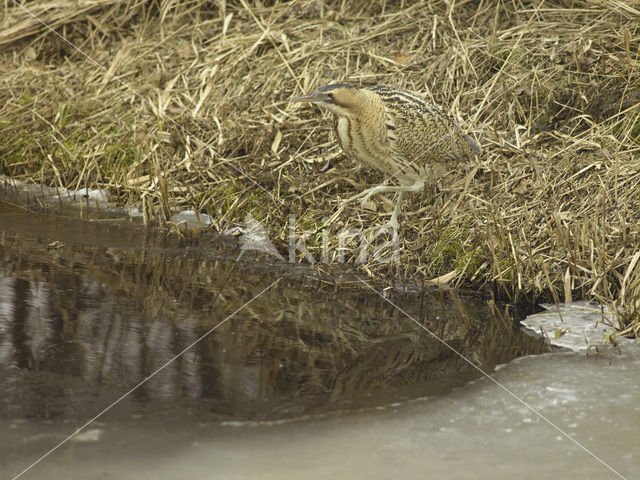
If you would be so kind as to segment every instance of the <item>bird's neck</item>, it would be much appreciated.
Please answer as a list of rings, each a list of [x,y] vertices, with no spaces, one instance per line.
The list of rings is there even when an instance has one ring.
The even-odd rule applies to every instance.
[[[369,95],[363,96],[358,106],[359,108],[351,110],[346,114],[341,115],[337,114],[334,123],[334,129],[340,145],[347,155],[353,158],[375,167],[383,159],[376,158],[382,153],[387,151],[387,141],[384,118],[384,107],[378,96],[372,93]]]

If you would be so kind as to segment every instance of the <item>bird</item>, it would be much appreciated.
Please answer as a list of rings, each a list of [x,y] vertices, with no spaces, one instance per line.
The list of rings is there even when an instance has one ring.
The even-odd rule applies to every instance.
[[[404,192],[421,192],[426,182],[440,176],[457,163],[471,158],[480,152],[478,144],[470,137],[462,133],[460,127],[437,105],[412,92],[391,86],[381,85],[359,87],[346,83],[331,83],[310,93],[292,98],[290,102],[307,102],[328,110],[334,114],[333,127],[338,143],[349,158],[381,172],[398,181],[399,185],[389,185],[383,184],[369,188],[345,200],[343,206],[361,198],[363,203],[376,193],[397,192],[398,196],[391,219],[379,230],[384,230],[389,225],[396,234],[399,228],[399,216]]]

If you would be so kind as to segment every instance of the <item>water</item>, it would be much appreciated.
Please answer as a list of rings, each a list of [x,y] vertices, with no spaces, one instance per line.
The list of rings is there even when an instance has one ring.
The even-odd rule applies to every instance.
[[[306,267],[258,263],[245,256],[237,263],[238,251],[226,240],[209,237],[198,245],[185,245],[158,232],[140,229],[117,217],[84,223],[65,216],[30,214],[6,205],[0,207],[0,399],[0,470],[11,478],[212,328],[219,327],[116,405],[89,428],[29,471],[22,478],[348,478],[431,477],[464,478],[559,478],[613,478],[612,473],[487,379],[376,294],[354,281],[337,288]],[[639,387],[640,353],[634,343],[619,352],[603,349],[597,356],[574,353],[529,356],[500,367],[495,377],[630,478],[638,478]],[[388,291],[394,302],[485,370],[523,355],[547,351],[539,339],[490,316],[483,298],[435,289],[411,294]],[[255,296],[278,279],[277,284],[252,301]]]

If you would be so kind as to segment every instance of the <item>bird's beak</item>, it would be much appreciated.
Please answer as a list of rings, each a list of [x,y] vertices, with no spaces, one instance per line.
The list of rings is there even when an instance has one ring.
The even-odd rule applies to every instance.
[[[317,103],[331,103],[331,97],[325,93],[316,91],[311,93],[292,98],[289,102],[296,102]]]

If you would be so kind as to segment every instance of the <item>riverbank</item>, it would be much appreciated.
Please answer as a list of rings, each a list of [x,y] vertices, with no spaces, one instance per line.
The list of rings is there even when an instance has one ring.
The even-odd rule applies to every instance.
[[[640,334],[640,35],[640,13],[631,6],[575,2],[572,9],[557,1],[519,7],[460,1],[450,10],[445,2],[416,3],[392,7],[383,2],[308,2],[220,2],[215,6],[204,2],[162,7],[125,1],[108,0],[76,3],[68,8],[37,1],[26,6],[58,33],[52,33],[20,7],[8,3],[0,31],[0,174],[57,188],[108,190],[111,201],[138,208],[149,222],[166,220],[181,209],[209,214],[215,231],[247,226],[247,214],[263,225],[273,246],[286,258],[292,231],[320,267],[342,260],[364,274],[418,283],[441,277],[454,286],[489,287],[501,298],[513,303],[593,299],[616,311],[621,332]],[[375,197],[365,205],[352,204],[328,227],[324,222],[338,209],[339,201],[385,179],[345,158],[330,135],[330,121],[316,109],[287,103],[290,98],[332,81],[347,79],[359,84],[382,83],[414,90],[442,105],[482,147],[482,154],[472,163],[452,171],[422,193],[406,195],[397,258],[371,244],[366,261],[362,261],[360,238],[348,239],[340,234],[382,223],[390,216],[391,202]],[[298,260],[309,261],[303,249],[294,250]]]

